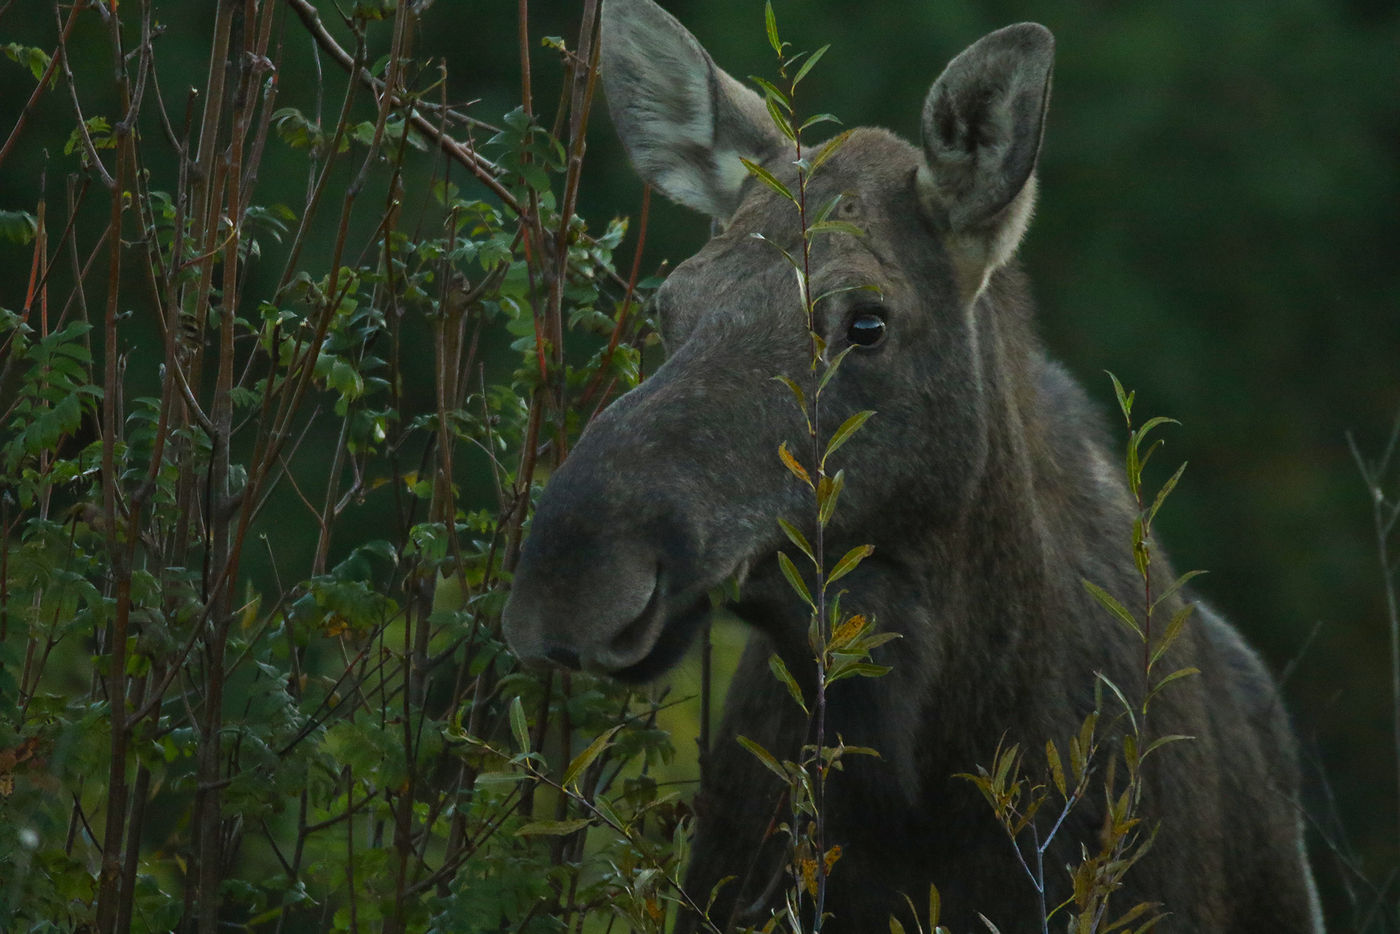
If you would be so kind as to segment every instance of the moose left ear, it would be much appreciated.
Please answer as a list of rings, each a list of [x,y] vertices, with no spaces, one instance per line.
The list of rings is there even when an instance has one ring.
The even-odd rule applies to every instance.
[[[717,67],[702,45],[673,17],[651,0],[605,0],[602,15],[602,78],[614,124],[633,163],[643,178],[674,200],[718,219],[727,219],[738,207],[741,190],[749,175],[739,158],[759,161],[781,148],[783,142],[760,96]]]
[[[987,275],[1009,258],[1028,224],[1035,191],[1033,175],[1039,153],[1050,91],[1055,40],[1047,29],[1034,23],[1021,23],[990,33],[953,59],[932,86],[922,113],[922,139],[925,161],[918,178],[920,198],[931,217],[951,234],[956,263],[976,280],[968,285],[979,292]]]

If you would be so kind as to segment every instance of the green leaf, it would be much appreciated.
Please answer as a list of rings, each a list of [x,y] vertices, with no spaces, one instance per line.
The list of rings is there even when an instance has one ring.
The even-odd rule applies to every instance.
[[[1144,759],[1150,754],[1158,748],[1171,743],[1183,741],[1194,740],[1195,736],[1183,734],[1168,734],[1157,738],[1151,742],[1141,754],[1141,758]]]
[[[1186,468],[1188,462],[1183,462],[1159,490],[1148,512],[1147,523],[1151,524],[1168,495],[1173,491]]]
[[[864,237],[865,231],[859,227],[848,222],[824,220],[811,224],[806,231],[806,235],[809,240],[820,234],[832,234],[839,233],[857,237]]]
[[[1200,674],[1200,669],[1193,667],[1186,667],[1172,672],[1167,675],[1150,690],[1147,697],[1148,701],[1152,700],[1165,686],[1179,679]]]
[[[1201,570],[1194,570],[1185,573],[1179,577],[1159,596],[1153,601],[1152,608],[1155,612],[1158,607],[1181,589],[1187,583],[1191,580],[1208,572]]]
[[[780,566],[791,587],[811,608],[815,609],[815,605],[812,599],[810,591],[798,570],[786,553],[780,551],[778,555]]]
[[[6,240],[23,245],[29,243],[37,233],[37,221],[35,217],[23,211],[0,210],[0,239]]]
[[[768,41],[776,54],[781,55],[785,44],[780,41],[774,13],[771,0],[767,0],[765,4],[765,24]]]
[[[817,494],[820,524],[823,528],[828,524],[834,512],[845,483],[843,468],[831,476],[824,476],[820,479],[817,489]]]
[[[1195,608],[1195,604],[1189,603],[1179,608],[1173,615],[1164,632],[1153,649],[1149,658],[1148,667],[1149,671],[1153,668],[1182,632],[1185,623]]]
[[[597,757],[607,748],[611,745],[611,741],[623,725],[619,724],[595,738],[589,746],[572,760],[565,772],[561,783],[565,788],[569,788]]]
[[[791,191],[768,170],[759,164],[745,157],[740,157],[741,161],[749,172],[763,183],[795,205],[799,203]]]
[[[1046,740],[1046,755],[1053,782],[1063,798],[1068,798],[1068,793],[1064,770],[1058,750],[1052,740]]]
[[[774,652],[769,659],[769,667],[772,672],[787,688],[791,696],[805,714],[809,712],[800,688],[795,679],[780,656]]]
[[[841,122],[835,115],[828,113],[821,113],[812,116],[805,120],[799,130],[799,132],[804,132],[811,127],[817,125],[824,123],[835,123],[839,125]],[[809,175],[813,169],[809,168]]]
[[[51,61],[50,55],[41,48],[26,46],[13,42],[0,47],[9,59],[27,67],[36,81],[42,78]],[[56,87],[58,77],[56,70],[50,77],[49,88]]]
[[[592,819],[586,818],[565,820],[546,820],[530,822],[515,830],[516,836],[535,835],[560,836],[574,833],[590,825]]]
[[[811,54],[803,63],[796,74],[792,79],[791,84],[794,89],[829,49],[829,44],[821,47]]]
[[[1111,612],[1135,633],[1140,639],[1144,637],[1143,632],[1134,616],[1113,596],[1101,587],[1084,578],[1082,582],[1085,588],[1097,601]]]
[[[830,587],[833,583],[852,571],[867,557],[874,552],[874,546],[868,544],[853,547],[839,560],[827,578],[824,587]]]
[[[809,176],[816,173],[820,166],[839,150],[849,138],[855,129],[847,129],[824,144],[812,161],[808,172]]]
[[[1177,425],[1181,424],[1178,420],[1164,416],[1154,416],[1146,421],[1134,434],[1137,443],[1140,444],[1147,434],[1157,427],[1166,424]]]
[[[782,254],[787,261],[797,273],[800,281],[802,278],[800,263],[786,250],[775,242],[767,238],[760,232],[755,231],[749,234],[750,237],[765,242]],[[805,302],[805,288],[802,292]]]
[[[816,560],[813,549],[801,531],[785,519],[778,517],[777,522],[787,536],[801,551],[805,555],[815,564]]]
[[[743,735],[739,735],[735,738],[740,744],[757,758],[762,764],[786,783],[789,781],[789,775],[783,767],[769,752],[756,742]]]
[[[827,685],[852,677],[863,677],[874,678],[883,676],[891,671],[891,667],[868,662],[840,658],[829,670],[827,680]]]
[[[799,408],[805,415],[807,411],[807,402],[805,392],[797,382],[786,376],[776,376],[771,378],[781,383],[788,387],[795,399]]]
[[[1131,412],[1136,392],[1125,392],[1124,388],[1116,376],[1110,371],[1105,371],[1112,382],[1115,394],[1120,410],[1129,426],[1131,425]]]
[[[1130,720],[1132,734],[1140,733],[1133,707],[1118,686],[1102,672],[1098,672],[1096,676],[1100,682],[1107,686],[1119,701],[1128,715]]]
[[[511,726],[517,745],[522,752],[527,753],[531,752],[531,744],[528,723],[520,696],[515,696],[511,701],[509,708],[509,717]]]
[[[797,135],[792,126],[790,121],[782,112],[778,103],[771,96],[764,101],[771,121],[778,130],[791,142],[797,143]]]
[[[828,442],[821,461],[824,468],[831,455],[849,440],[864,424],[875,413],[874,410],[862,410],[847,418],[833,434]]]
[[[788,96],[779,88],[771,82],[759,76],[749,75],[750,80],[756,83],[764,92],[767,99],[779,103],[790,115],[792,110],[791,102]]]
[[[827,365],[819,381],[817,388],[817,395],[819,398],[826,385],[834,375],[847,356],[855,349],[857,345],[853,344],[840,351]]]
[[[813,217],[813,225],[819,224],[826,220],[845,196],[845,192],[838,192],[821,205]],[[830,294],[848,290],[852,288],[860,288],[869,286],[859,286],[836,290],[831,293],[824,293],[815,300],[819,302]]]

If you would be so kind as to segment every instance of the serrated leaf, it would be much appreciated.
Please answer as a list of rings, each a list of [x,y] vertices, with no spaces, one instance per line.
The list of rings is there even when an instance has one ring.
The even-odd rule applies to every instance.
[[[800,573],[786,553],[780,551],[778,557],[780,566],[791,587],[810,607],[815,608],[810,592]]]
[[[809,712],[800,688],[795,679],[780,656],[775,653],[769,656],[769,667],[776,678],[786,686],[791,696],[805,714]]]
[[[745,157],[739,158],[749,172],[770,188],[778,193],[793,204],[797,204],[797,200],[788,188],[769,171],[761,165]]]
[[[829,588],[834,582],[857,568],[860,563],[874,551],[874,546],[868,544],[853,547],[840,559],[827,577],[824,588]]]
[[[521,752],[526,753],[531,752],[531,746],[528,723],[520,697],[516,696],[511,701],[509,708],[509,720],[517,745]]]
[[[574,833],[586,827],[591,823],[591,819],[584,818],[565,820],[549,820],[533,821],[523,825],[515,831],[516,836],[536,835],[561,836]]]
[[[620,723],[594,739],[592,743],[571,761],[564,774],[561,784],[566,788],[571,787],[581,773],[585,771],[600,754],[611,745],[612,739],[621,728]]]
[[[1096,584],[1084,578],[1082,582],[1085,588],[1094,598],[1134,632],[1139,638],[1143,638],[1143,632],[1134,616],[1111,594]]]
[[[786,441],[780,443],[779,452],[780,459],[790,472],[805,484],[810,489],[814,488],[810,475],[789,449]]]
[[[862,410],[847,418],[833,434],[828,442],[821,461],[823,468],[831,455],[849,440],[864,424],[875,413],[874,410]]]
[[[811,54],[802,65],[796,74],[792,79],[791,84],[794,89],[829,49],[829,44],[821,47]]]

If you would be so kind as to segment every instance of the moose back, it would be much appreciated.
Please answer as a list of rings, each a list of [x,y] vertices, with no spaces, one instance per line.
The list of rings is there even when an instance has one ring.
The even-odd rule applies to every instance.
[[[880,931],[939,886],[944,923],[959,934],[982,929],[979,911],[1006,933],[1042,930],[1041,905],[992,809],[963,774],[991,763],[1000,744],[1036,750],[1074,735],[1095,704],[1096,679],[1142,684],[1142,642],[1084,590],[1091,580],[1129,606],[1142,606],[1142,585],[1128,544],[1136,509],[1084,393],[1037,343],[1026,286],[1012,256],[1029,220],[1052,72],[1053,40],[1044,27],[1024,23],[989,34],[951,61],[925,98],[918,148],[881,129],[857,129],[809,181],[811,204],[839,195],[838,218],[863,233],[813,238],[809,287],[821,300],[813,321],[831,356],[855,344],[821,398],[825,427],[867,408],[877,413],[836,456],[850,477],[825,537],[828,555],[870,543],[874,553],[842,581],[846,602],[903,637],[876,650],[889,675],[832,686],[826,736],[878,749],[881,759],[853,760],[829,785],[826,838],[844,852],[830,879],[827,931]],[[812,667],[807,608],[791,593],[776,556],[788,543],[776,520],[812,515],[811,494],[777,459],[779,443],[806,436],[801,414],[775,376],[806,374],[812,346],[792,267],[774,245],[797,250],[802,235],[793,206],[741,164],[750,159],[796,190],[795,154],[758,95],[724,72],[678,22],[650,0],[605,0],[601,72],[613,120],[637,171],[668,197],[713,217],[717,235],[670,275],[654,299],[668,361],[594,420],[541,497],[505,613],[506,636],[519,657],[644,681],[678,660],[711,609],[709,594],[732,577],[742,582],[734,612],[753,627],[714,745],[704,756],[687,890],[701,906],[725,876],[710,916],[718,926],[760,922],[780,903],[787,841],[767,832],[784,788],[735,738],[741,734],[788,758],[808,739],[808,720],[768,669],[773,652],[804,679]],[[1169,931],[1277,934],[1322,930],[1300,827],[1294,739],[1270,675],[1227,623],[1202,606],[1171,650],[1170,665],[1200,669],[1163,690],[1151,708],[1153,732],[1193,737],[1160,749],[1145,768],[1144,818],[1157,834],[1114,903],[1161,902]],[[1075,807],[1044,858],[1050,907],[1072,895],[1067,868],[1097,849],[1105,811],[1102,794]],[[1154,549],[1157,580],[1173,579]]]

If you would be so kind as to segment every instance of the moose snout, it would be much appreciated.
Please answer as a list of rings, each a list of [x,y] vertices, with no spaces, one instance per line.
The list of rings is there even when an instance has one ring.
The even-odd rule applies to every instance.
[[[656,562],[639,555],[609,557],[586,547],[560,560],[551,560],[550,549],[526,543],[503,616],[503,629],[510,649],[528,665],[554,664],[570,669],[612,674],[637,667],[651,654],[665,625],[662,573]]]

